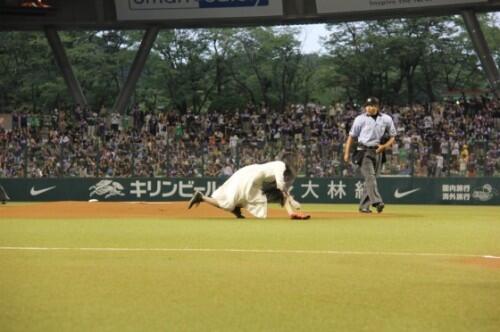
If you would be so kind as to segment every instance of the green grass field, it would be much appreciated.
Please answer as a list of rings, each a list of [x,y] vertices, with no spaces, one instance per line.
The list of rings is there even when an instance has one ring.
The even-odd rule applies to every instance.
[[[481,256],[500,256],[500,207],[402,206],[389,205],[384,214],[303,221],[280,219],[259,220],[211,219],[101,219],[53,220],[0,219],[0,331],[500,331],[500,259]],[[306,205],[306,211],[356,211],[355,205]]]

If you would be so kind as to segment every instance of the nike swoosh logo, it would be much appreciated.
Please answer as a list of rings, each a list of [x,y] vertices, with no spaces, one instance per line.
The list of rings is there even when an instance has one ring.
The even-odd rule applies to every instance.
[[[55,186],[51,186],[53,187],[49,187],[42,189],[36,190],[35,187],[32,187],[30,191],[30,194],[33,196],[37,196],[44,193],[49,191],[57,187]]]
[[[410,195],[420,190],[422,188],[419,188],[404,192],[399,192],[399,189],[395,189],[397,190],[394,192],[394,197],[397,198],[402,198],[406,196]]]

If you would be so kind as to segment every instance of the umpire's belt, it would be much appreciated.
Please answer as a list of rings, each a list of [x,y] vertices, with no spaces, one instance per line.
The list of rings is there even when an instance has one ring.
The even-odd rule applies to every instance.
[[[367,150],[375,150],[379,147],[375,146],[366,146],[361,144],[357,146],[357,150],[362,150],[360,151]]]

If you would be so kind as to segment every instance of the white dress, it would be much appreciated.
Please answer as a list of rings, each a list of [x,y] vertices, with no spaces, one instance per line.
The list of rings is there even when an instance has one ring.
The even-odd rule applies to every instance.
[[[276,181],[277,188],[281,190],[285,190],[285,186],[284,173],[286,169],[284,162],[280,161],[275,161],[262,164],[255,164],[243,167],[237,171],[220,187],[210,196],[217,201],[219,207],[229,211],[234,210],[237,206],[247,209],[253,215],[258,218],[267,218],[267,198],[261,189],[264,182],[272,182]]]

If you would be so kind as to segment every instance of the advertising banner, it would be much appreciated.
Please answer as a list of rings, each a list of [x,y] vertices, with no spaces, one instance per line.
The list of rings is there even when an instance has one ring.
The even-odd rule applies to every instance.
[[[217,18],[223,18],[273,16],[283,16],[283,11],[282,0],[115,0],[116,12],[118,21],[135,20],[145,21],[152,20],[198,19]]]
[[[174,178],[170,179],[158,178],[68,178],[66,179],[0,179],[1,183],[13,201],[61,201],[65,200],[86,201],[90,200],[109,201],[188,201],[195,191],[200,191],[207,195],[211,194],[224,182],[224,178]],[[378,178],[378,184],[381,195],[386,203],[417,204],[453,204],[476,205],[500,205],[500,178],[408,178]],[[297,178],[293,186],[292,193],[299,202],[308,203],[358,203],[363,191],[363,180],[358,178]]]
[[[489,1],[487,0],[316,0],[317,8],[317,12],[320,14],[337,13],[358,12],[363,11],[363,12],[383,10],[398,9],[412,8],[436,6],[448,6],[479,3],[484,3]]]

